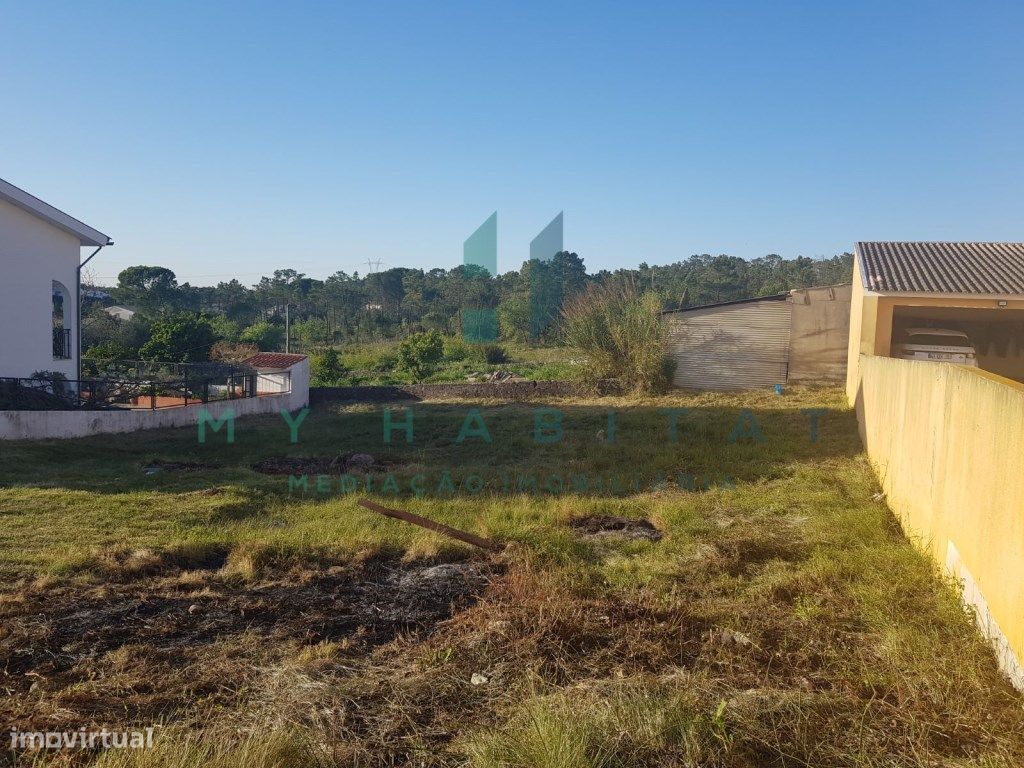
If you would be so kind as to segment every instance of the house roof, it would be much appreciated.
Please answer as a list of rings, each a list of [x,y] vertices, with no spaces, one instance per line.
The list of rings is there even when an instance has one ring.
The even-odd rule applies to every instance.
[[[872,292],[987,295],[1024,295],[1024,243],[948,242],[858,242],[856,248],[864,288]]]
[[[285,369],[294,365],[299,362],[306,359],[306,355],[265,352],[261,352],[243,361],[245,364],[253,368]]]
[[[726,301],[672,310],[665,310],[663,314],[679,313],[732,305],[736,305],[766,301],[784,301],[788,299],[790,295],[789,293],[784,293],[772,295],[746,298]]]
[[[0,178],[0,199],[12,204],[21,209],[78,238],[82,246],[104,246],[114,244],[111,238],[19,188],[5,181]]]

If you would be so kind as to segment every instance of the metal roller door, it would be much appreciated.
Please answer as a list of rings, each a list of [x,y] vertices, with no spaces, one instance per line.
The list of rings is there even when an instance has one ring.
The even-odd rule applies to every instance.
[[[666,314],[668,329],[668,352],[677,362],[673,383],[679,387],[701,389],[745,389],[767,387],[787,382],[792,308],[787,296],[731,303]]]

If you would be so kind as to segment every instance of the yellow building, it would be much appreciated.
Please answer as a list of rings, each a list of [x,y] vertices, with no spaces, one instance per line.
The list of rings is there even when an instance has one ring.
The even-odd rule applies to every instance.
[[[963,601],[972,607],[982,634],[992,645],[999,665],[1017,687],[1024,691],[1024,383],[1024,373],[1024,243],[858,243],[857,244],[851,313],[847,386],[849,399],[856,407],[861,436],[889,506],[910,538],[961,584]],[[960,333],[963,346],[908,349],[899,346],[909,338],[950,337],[949,332]],[[959,349],[966,365],[943,362],[951,349]],[[926,334],[941,328],[948,334]],[[969,358],[964,346],[974,349]]]
[[[979,368],[1024,382],[1024,243],[892,242],[861,242],[856,245],[850,327],[850,342],[847,373],[847,392],[853,404],[859,379],[858,355],[892,356],[893,347],[906,329],[914,327],[939,327],[964,331],[976,349]]]

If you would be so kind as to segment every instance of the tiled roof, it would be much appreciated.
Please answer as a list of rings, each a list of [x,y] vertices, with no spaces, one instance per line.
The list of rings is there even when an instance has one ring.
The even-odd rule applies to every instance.
[[[993,295],[1024,294],[1024,243],[938,242],[859,242],[856,246],[864,287],[870,291],[898,293],[931,293]]]
[[[265,352],[261,352],[244,361],[245,364],[253,368],[285,369],[301,361],[307,359],[305,355]]]

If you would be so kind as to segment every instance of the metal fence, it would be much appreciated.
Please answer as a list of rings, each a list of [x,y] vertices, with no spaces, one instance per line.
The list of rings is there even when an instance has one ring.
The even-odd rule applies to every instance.
[[[71,330],[63,328],[53,328],[53,355],[54,359],[71,359],[72,355],[71,334]]]
[[[217,361],[209,361],[188,363],[130,360],[108,360],[86,357],[82,359],[82,374],[91,378],[156,381],[171,381],[248,375],[256,372],[252,368],[236,363]]]
[[[54,377],[18,378],[0,378],[0,410],[58,410],[161,409],[291,392],[291,377],[288,371],[270,376],[250,371],[223,373],[218,375],[196,376],[194,367],[189,377],[170,379],[142,378],[99,378],[72,380]]]

